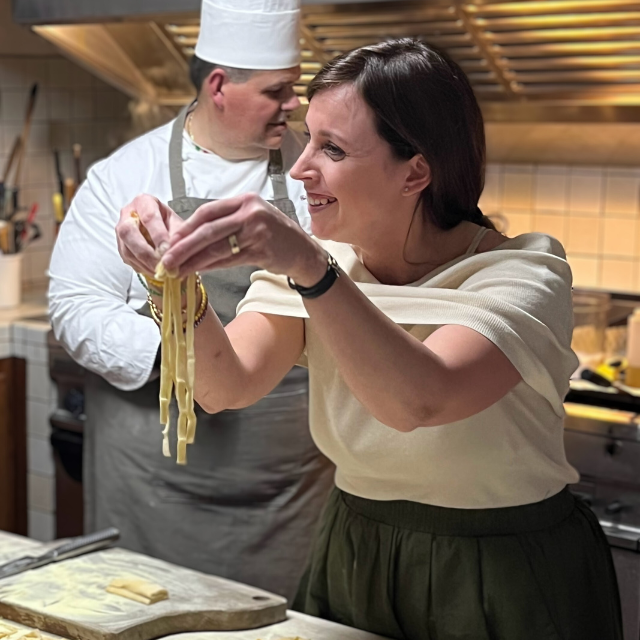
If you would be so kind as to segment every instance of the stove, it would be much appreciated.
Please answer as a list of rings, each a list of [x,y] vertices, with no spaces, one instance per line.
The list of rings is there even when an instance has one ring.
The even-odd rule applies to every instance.
[[[581,474],[581,481],[571,487],[572,492],[584,500],[596,514],[609,542],[616,569],[622,604],[625,640],[640,640],[640,427],[632,418],[626,423],[567,415],[565,422],[564,442],[568,460]]]

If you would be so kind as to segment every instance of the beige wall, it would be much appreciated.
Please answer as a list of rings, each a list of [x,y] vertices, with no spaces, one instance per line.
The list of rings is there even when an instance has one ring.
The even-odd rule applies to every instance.
[[[480,203],[484,214],[501,213],[509,220],[508,236],[533,231],[541,231],[556,237],[565,246],[574,275],[574,286],[599,288],[627,292],[640,292],[640,226],[639,219],[640,167],[610,165],[524,164],[493,163],[488,166],[486,187]]]
[[[585,165],[640,166],[640,123],[504,123],[486,122],[487,152],[490,161],[505,163],[520,163]]]

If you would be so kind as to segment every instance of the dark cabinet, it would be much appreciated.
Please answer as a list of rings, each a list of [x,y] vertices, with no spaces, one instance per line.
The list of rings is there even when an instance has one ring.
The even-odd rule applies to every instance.
[[[26,361],[18,358],[0,359],[0,530],[27,536],[27,441],[26,418]]]

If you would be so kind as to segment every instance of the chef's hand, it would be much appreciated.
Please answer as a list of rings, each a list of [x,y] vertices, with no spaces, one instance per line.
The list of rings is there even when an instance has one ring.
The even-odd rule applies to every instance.
[[[168,270],[178,270],[181,276],[196,271],[204,271],[242,265],[254,265],[276,274],[289,275],[297,284],[310,287],[321,279],[327,267],[326,253],[302,228],[275,207],[253,193],[204,204],[171,235],[171,245],[161,260]],[[239,252],[233,253],[233,244],[239,248]]]
[[[116,233],[119,252],[124,262],[132,267],[139,273],[153,275],[162,256],[170,246],[171,233],[183,223],[182,219],[166,205],[162,203],[155,197],[148,195],[140,195],[122,209],[120,213],[120,219],[116,226]]]

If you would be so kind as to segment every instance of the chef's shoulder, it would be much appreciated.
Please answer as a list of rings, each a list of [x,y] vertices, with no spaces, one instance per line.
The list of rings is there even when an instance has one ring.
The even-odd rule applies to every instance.
[[[165,194],[155,193],[160,186],[168,182],[168,150],[172,123],[168,123],[134,139],[119,148],[107,157],[94,164],[88,172],[87,180],[95,189],[112,198],[119,208],[141,193],[152,193],[162,198]]]

